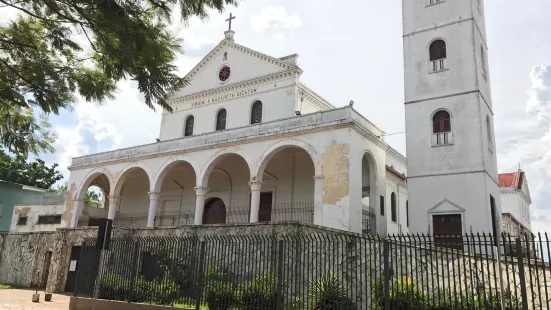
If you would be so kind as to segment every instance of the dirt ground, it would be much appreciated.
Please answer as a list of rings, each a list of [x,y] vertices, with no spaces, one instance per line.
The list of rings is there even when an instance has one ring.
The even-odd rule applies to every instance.
[[[44,292],[39,290],[40,298],[40,303],[32,303],[32,296],[35,291],[22,289],[2,289],[0,292],[0,309],[3,310],[67,310],[69,307],[70,296],[54,294],[51,302],[44,302]]]

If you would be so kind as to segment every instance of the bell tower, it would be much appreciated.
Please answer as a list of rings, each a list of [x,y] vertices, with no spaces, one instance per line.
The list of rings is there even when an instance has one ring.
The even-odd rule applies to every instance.
[[[491,94],[487,55],[487,44],[483,0],[403,0],[403,31],[406,137],[407,146],[409,207],[411,214],[417,214],[410,219],[410,232],[448,234],[478,232],[492,233],[492,215],[499,220],[501,216]]]

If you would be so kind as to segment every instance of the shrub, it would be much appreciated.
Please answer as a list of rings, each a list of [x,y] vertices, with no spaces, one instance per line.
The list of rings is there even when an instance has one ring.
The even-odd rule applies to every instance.
[[[230,309],[236,305],[237,301],[234,292],[232,283],[221,281],[214,281],[206,285],[204,299],[207,305],[210,310],[226,310]]]
[[[123,301],[129,300],[132,302],[145,302],[163,305],[169,305],[178,297],[180,288],[177,284],[171,281],[147,281],[140,277],[136,279],[132,287],[130,280],[115,274],[107,274],[102,276],[99,292],[99,298]]]
[[[418,289],[412,278],[406,277],[392,278],[389,289],[389,303],[391,309],[424,309],[424,296],[422,291]],[[382,277],[372,282],[372,297],[374,306],[378,309],[384,309],[385,303],[385,290],[384,279]]]
[[[348,290],[341,279],[330,273],[317,277],[309,286],[308,291],[310,303],[309,308],[313,310],[329,310],[333,309],[344,310],[353,310],[357,309],[357,306],[347,294]]]
[[[251,282],[241,286],[240,291],[240,301],[241,309],[248,310],[269,310],[277,308],[277,289],[278,281],[273,273],[269,273],[265,275],[256,277]]]

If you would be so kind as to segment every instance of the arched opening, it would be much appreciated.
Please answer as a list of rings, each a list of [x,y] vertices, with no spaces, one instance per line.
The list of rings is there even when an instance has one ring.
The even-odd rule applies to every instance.
[[[249,223],[249,202],[250,184],[249,186],[250,175],[249,164],[242,156],[234,153],[228,153],[217,156],[209,163],[202,178],[203,182],[202,186],[208,188],[203,216],[204,219],[206,208],[210,201],[215,198],[220,200],[224,203],[225,211],[224,221],[228,223]]]
[[[155,182],[154,191],[161,193],[161,199],[158,201],[157,206],[155,225],[157,227],[192,225],[194,220],[196,197],[195,187],[196,185],[196,173],[194,167],[188,162],[184,160],[174,160],[161,170]]]
[[[227,113],[226,109],[220,109],[217,114],[216,119],[216,131],[226,130],[226,123]]]
[[[269,221],[273,222],[290,221],[296,221],[309,223],[313,223],[314,209],[314,183],[315,169],[314,162],[309,153],[300,147],[292,145],[278,147],[265,157],[261,163],[257,178],[262,182],[259,210],[259,221],[264,222]]]
[[[99,219],[107,216],[109,205],[108,195],[109,195],[111,188],[111,182],[109,177],[104,173],[94,173],[84,183],[78,195],[77,200],[81,200],[84,201],[82,212],[76,222],[78,226],[99,226]]]
[[[222,224],[226,223],[226,210],[224,202],[219,198],[215,197],[208,200],[205,205],[203,216],[203,224]]]
[[[444,110],[440,110],[433,114],[432,118],[433,136],[433,144],[439,145],[451,143],[451,118],[450,113]]]
[[[122,173],[121,177],[118,180],[113,193],[114,197],[119,197],[119,204],[115,214],[114,225],[118,227],[143,227],[147,226],[147,222],[150,198],[149,196],[150,186],[149,177],[146,171],[140,167],[131,167]]]
[[[250,123],[252,124],[261,123],[262,121],[262,114],[263,106],[261,101],[258,100],[254,102],[251,109],[251,118]]]
[[[191,115],[187,117],[185,121],[184,132],[184,136],[191,136],[193,135],[194,125],[194,117],[195,116]]]
[[[365,153],[362,158],[362,182],[361,187],[362,191],[362,233],[376,233],[376,205],[377,201],[376,186],[376,171],[374,159],[370,153]]]
[[[429,51],[429,57],[432,67],[432,71],[440,71],[446,69],[445,60],[447,57],[447,51],[446,44],[443,40],[439,39],[434,41],[430,44]]]

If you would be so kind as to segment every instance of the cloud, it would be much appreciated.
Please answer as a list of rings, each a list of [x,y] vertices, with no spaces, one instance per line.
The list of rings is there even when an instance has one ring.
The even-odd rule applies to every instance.
[[[526,93],[528,97],[526,105],[526,117],[515,122],[511,122],[514,127],[504,129],[501,135],[505,137],[501,151],[498,155],[500,171],[508,171],[515,170],[519,162],[527,175],[531,192],[532,204],[530,208],[533,232],[544,231],[551,226],[551,206],[545,203],[551,200],[551,187],[547,186],[551,183],[551,65],[543,64],[532,67],[530,74],[531,85]]]
[[[253,29],[257,32],[259,32],[270,29],[275,30],[282,30],[294,28],[302,26],[302,21],[297,14],[292,15],[288,14],[283,6],[270,6],[263,9],[260,13],[256,15],[251,18],[251,22]]]

